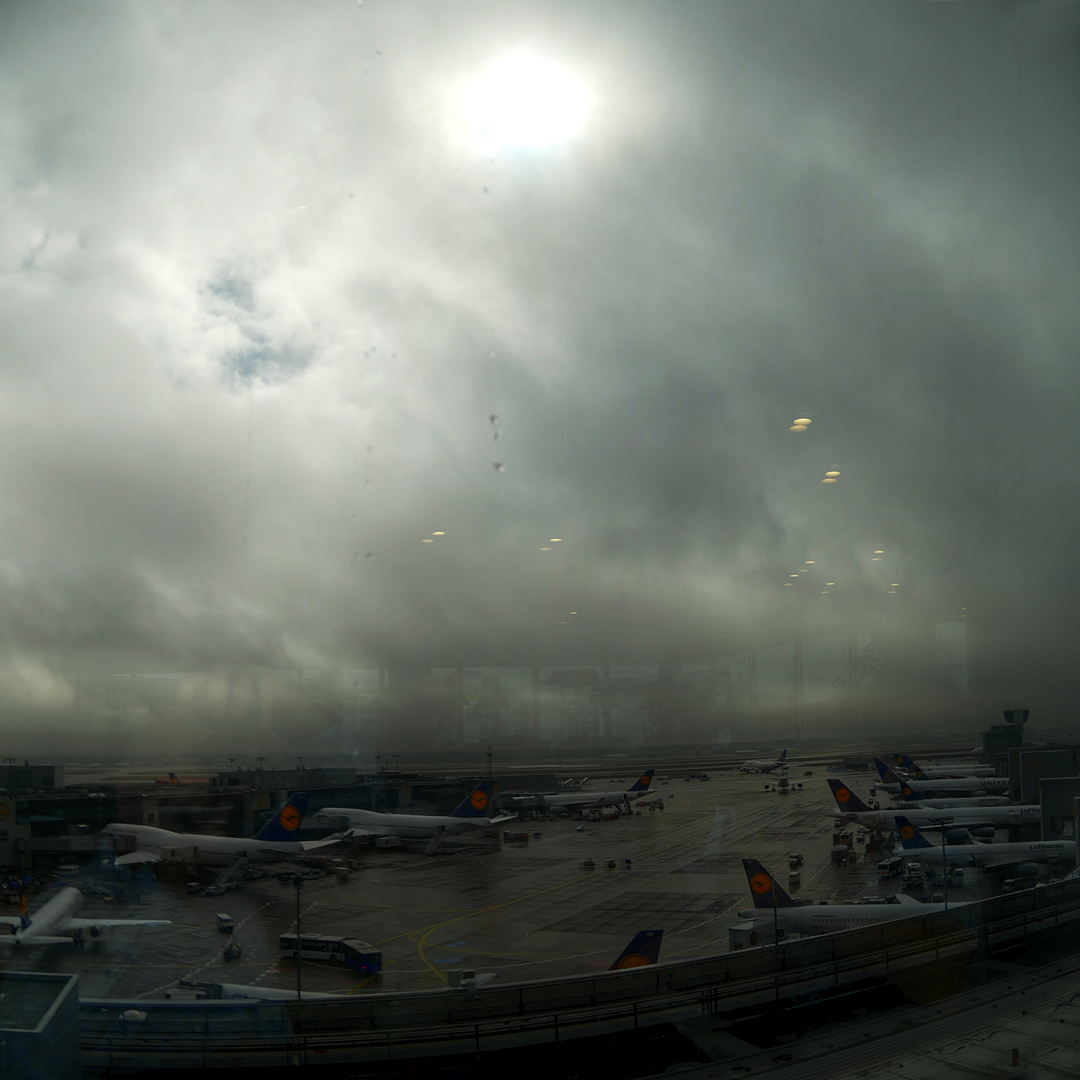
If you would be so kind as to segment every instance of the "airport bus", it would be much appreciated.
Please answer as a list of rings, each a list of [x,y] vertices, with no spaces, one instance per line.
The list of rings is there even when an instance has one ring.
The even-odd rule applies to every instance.
[[[304,934],[301,939],[301,955],[302,959],[344,962],[348,966],[365,975],[373,974],[382,970],[382,953],[369,944],[357,939],[344,939],[328,935]],[[297,934],[282,934],[279,939],[279,954],[295,957],[297,953]]]
[[[900,875],[904,869],[904,859],[901,857],[891,857],[878,863],[878,868],[879,877],[885,878]]]

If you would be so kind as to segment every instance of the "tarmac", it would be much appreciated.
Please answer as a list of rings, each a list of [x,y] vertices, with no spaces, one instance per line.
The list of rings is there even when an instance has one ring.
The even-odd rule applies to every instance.
[[[304,883],[300,897],[302,931],[363,939],[383,952],[383,972],[366,978],[337,963],[304,960],[301,973],[304,991],[352,993],[441,988],[454,968],[490,974],[507,983],[604,971],[638,930],[664,929],[662,960],[686,959],[728,950],[728,926],[740,924],[736,912],[751,903],[740,859],[755,856],[786,881],[788,851],[803,853],[801,897],[837,902],[903,888],[897,879],[885,890],[878,879],[875,856],[838,868],[830,862],[833,805],[822,768],[814,767],[812,777],[789,769],[789,780],[805,785],[785,795],[765,788],[775,777],[713,772],[711,781],[656,780],[665,809],[579,825],[571,820],[522,822],[509,828],[531,834],[527,845],[488,837],[477,840],[447,839],[436,856],[424,855],[425,841],[385,850],[369,847],[348,853],[362,862],[342,883],[331,875]],[[267,876],[217,898],[188,894],[183,867],[117,872],[95,860],[79,877],[58,879],[31,900],[30,914],[56,890],[71,883],[87,895],[79,917],[166,918],[172,926],[105,930],[83,948],[59,946],[3,950],[0,970],[77,973],[83,998],[162,998],[184,980],[295,988],[296,962],[279,957],[278,936],[296,929],[296,890],[272,876],[289,864],[261,864]],[[217,930],[217,913],[232,915],[241,958],[223,958],[228,936]],[[855,774],[852,787],[865,798],[870,774]],[[597,778],[590,790],[622,787]],[[209,885],[217,871],[203,870],[202,882]]]

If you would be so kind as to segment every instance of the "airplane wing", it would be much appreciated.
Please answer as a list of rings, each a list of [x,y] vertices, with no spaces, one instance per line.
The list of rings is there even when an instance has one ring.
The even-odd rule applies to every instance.
[[[115,860],[115,865],[133,865],[153,863],[162,861],[159,851],[148,849],[141,849],[124,855],[118,856]]]
[[[0,936],[0,945],[14,945],[19,944],[25,947],[40,945],[62,944],[71,945],[73,941],[72,937],[62,936],[44,936],[32,935],[20,939],[13,936]]]
[[[19,927],[21,924],[21,919],[17,916],[0,916],[0,924],[5,924],[9,926]]]
[[[492,818],[462,819],[456,823],[457,827],[465,826],[469,827],[484,828],[488,828],[509,822],[519,820],[515,814],[509,814]]]
[[[343,837],[337,836],[315,841],[302,841],[302,847],[304,852],[312,851],[333,845],[338,844],[342,842]]]
[[[1014,854],[1012,857],[1002,857],[992,861],[984,861],[980,859],[975,863],[979,868],[986,869],[1000,869],[1012,866],[1016,866],[1022,863],[1030,863],[1036,861],[1032,858],[1025,858]]]
[[[107,928],[123,926],[172,925],[170,920],[115,919],[110,918],[102,919],[70,918],[64,920],[63,929],[74,929]]]
[[[367,830],[359,828],[350,828],[343,833],[340,838],[343,840],[346,839],[374,838],[378,836],[386,834],[371,830]]]

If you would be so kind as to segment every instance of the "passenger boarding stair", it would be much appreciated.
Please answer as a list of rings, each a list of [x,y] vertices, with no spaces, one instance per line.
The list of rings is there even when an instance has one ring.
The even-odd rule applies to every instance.
[[[224,889],[237,888],[244,869],[249,864],[249,859],[245,856],[238,856],[230,865],[225,868],[214,882],[214,886]]]

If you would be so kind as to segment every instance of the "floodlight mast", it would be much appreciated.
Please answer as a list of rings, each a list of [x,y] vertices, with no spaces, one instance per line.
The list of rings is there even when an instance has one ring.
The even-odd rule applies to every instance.
[[[948,907],[948,873],[945,850],[946,842],[946,826],[951,819],[947,817],[931,818],[931,824],[939,826],[940,830],[942,847],[942,865],[943,887],[944,912],[947,913]]]

